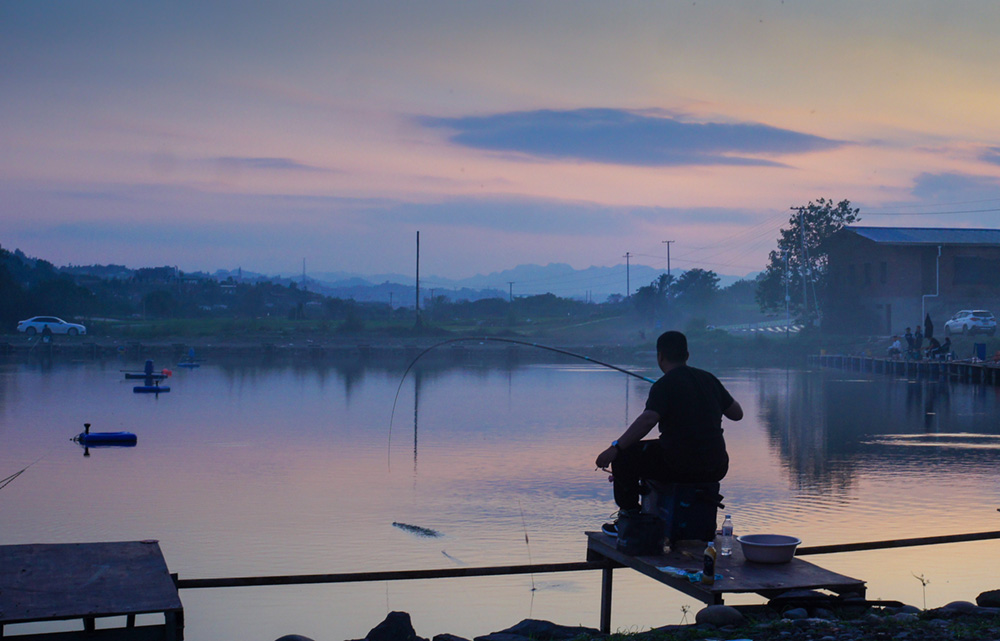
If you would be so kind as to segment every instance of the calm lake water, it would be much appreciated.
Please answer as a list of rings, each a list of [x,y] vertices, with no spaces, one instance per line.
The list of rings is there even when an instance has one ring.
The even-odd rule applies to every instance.
[[[582,561],[585,555],[584,531],[598,528],[614,509],[606,474],[594,470],[593,459],[642,410],[648,383],[587,363],[458,363],[443,357],[423,361],[403,380],[390,433],[390,414],[405,365],[272,365],[207,362],[197,370],[174,369],[170,394],[136,395],[119,370],[141,363],[0,363],[0,479],[38,461],[0,492],[0,544],[158,539],[170,570],[184,579]],[[747,412],[744,421],[725,425],[733,466],[721,489],[738,533],[774,532],[798,535],[806,546],[1000,529],[1000,487],[997,482],[1000,441],[996,388],[830,371],[715,370]],[[499,630],[528,617],[597,627],[600,572],[331,585],[183,590],[188,639],[272,640],[290,632],[330,641],[361,638],[390,611],[410,611],[418,636],[448,632],[468,637]],[[811,561],[869,582],[869,596],[933,607],[1000,587],[994,565],[1000,542],[987,542],[810,557]],[[613,628],[640,629],[682,621],[684,606],[696,612],[700,604],[629,570],[616,571]],[[88,421],[95,431],[137,432],[137,448],[93,449],[89,458],[71,439]],[[441,537],[421,537],[393,526],[394,521],[434,529]],[[651,362],[618,364],[655,377]]]

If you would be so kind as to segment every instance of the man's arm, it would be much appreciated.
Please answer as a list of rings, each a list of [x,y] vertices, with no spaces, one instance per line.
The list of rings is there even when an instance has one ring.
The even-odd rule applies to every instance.
[[[618,440],[618,447],[612,446],[603,451],[597,458],[596,463],[599,468],[606,468],[618,454],[619,449],[624,449],[642,440],[661,419],[657,412],[647,409],[640,414],[627,429]]]
[[[744,415],[743,409],[739,403],[734,400],[730,406],[723,411],[723,415],[733,421],[738,421],[742,419]]]

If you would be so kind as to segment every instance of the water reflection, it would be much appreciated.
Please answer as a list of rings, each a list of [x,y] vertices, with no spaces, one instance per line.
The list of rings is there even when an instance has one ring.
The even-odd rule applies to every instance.
[[[419,422],[419,404],[420,390],[423,377],[423,370],[418,370],[413,373],[413,467],[414,481],[415,483],[418,470],[418,444]]]
[[[995,464],[1000,437],[1000,425],[995,421],[997,389],[940,379],[896,379],[873,375],[870,379],[835,371],[814,372],[789,370],[782,373],[772,372],[758,388],[759,401],[770,445],[780,456],[798,488],[845,491],[855,484],[860,466],[885,465],[952,465],[956,471]],[[937,438],[914,438],[915,435],[937,435]]]
[[[490,357],[439,350],[402,377],[410,359],[205,361],[200,369],[174,372],[172,393],[156,399],[134,395],[121,378],[122,362],[0,365],[0,477],[45,457],[0,494],[0,542],[15,543],[160,538],[170,567],[184,578],[428,568],[528,563],[566,562],[584,558],[583,532],[597,528],[614,508],[606,475],[594,471],[593,457],[640,412],[649,386],[616,372],[572,359],[536,361],[497,349]],[[995,466],[1000,455],[995,389],[963,384],[822,371],[716,370],[748,415],[725,429],[733,464],[722,490],[742,532],[794,532],[810,545],[970,531],[968,516],[988,505],[989,518],[996,518]],[[529,614],[562,622],[595,624],[600,580],[584,573],[530,586],[529,577],[460,582],[393,584],[392,606],[443,622],[420,630],[472,636],[509,625]],[[383,617],[390,590],[373,584],[355,587],[270,591],[194,592],[183,594],[193,636],[200,638],[248,638],[273,625],[276,638],[302,619],[331,638],[360,638]],[[621,574],[622,623],[658,625],[678,622],[649,600],[672,597]],[[96,452],[85,462],[69,439],[86,420],[103,430],[135,431],[142,447]],[[905,586],[914,582],[910,569],[933,578],[934,597],[944,602],[974,597],[975,592],[945,594],[945,574],[923,559],[900,573]],[[891,571],[842,566],[837,571],[878,582]],[[394,521],[434,529],[444,536],[422,539],[393,526]],[[397,390],[396,438],[388,444],[387,427]],[[974,571],[943,549],[940,563]],[[874,583],[873,595],[909,600],[895,589],[882,590]],[[855,556],[833,555],[831,563],[850,563]],[[654,375],[652,359],[643,358],[645,374]],[[299,614],[279,622],[274,612]],[[682,600],[666,608],[678,614]]]

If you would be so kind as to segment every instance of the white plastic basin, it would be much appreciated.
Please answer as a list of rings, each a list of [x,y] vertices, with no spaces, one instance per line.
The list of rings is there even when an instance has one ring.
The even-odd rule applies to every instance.
[[[745,559],[749,561],[761,563],[787,563],[793,558],[796,548],[802,541],[798,538],[786,535],[770,534],[752,534],[737,537]]]

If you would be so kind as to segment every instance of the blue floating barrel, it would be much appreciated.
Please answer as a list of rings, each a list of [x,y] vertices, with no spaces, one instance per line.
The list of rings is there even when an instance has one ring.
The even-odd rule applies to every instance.
[[[137,437],[134,433],[128,432],[82,432],[74,439],[81,444],[89,447],[96,446],[116,445],[121,446],[133,446],[137,444]]]

